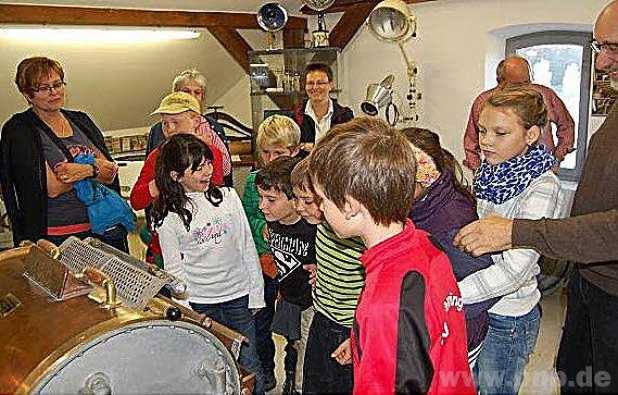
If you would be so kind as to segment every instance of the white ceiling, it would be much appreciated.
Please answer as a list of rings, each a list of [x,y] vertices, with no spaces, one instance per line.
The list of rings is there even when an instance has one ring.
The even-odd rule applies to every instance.
[[[273,0],[78,0],[0,0],[0,4],[22,4],[76,6],[89,7],[121,8],[144,9],[167,10],[210,11],[249,12],[255,12],[262,4]],[[284,6],[291,15],[301,15],[299,11],[303,3],[301,0],[279,0],[278,2]]]

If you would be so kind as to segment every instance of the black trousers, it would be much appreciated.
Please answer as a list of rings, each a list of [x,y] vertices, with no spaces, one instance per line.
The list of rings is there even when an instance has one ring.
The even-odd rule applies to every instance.
[[[567,313],[557,360],[557,370],[560,381],[562,394],[618,393],[618,296],[608,294],[582,277],[576,269],[570,280],[568,288]]]
[[[341,366],[331,355],[341,343],[350,337],[350,329],[331,320],[316,310],[309,332],[305,354],[303,374],[303,394],[346,394],[352,392],[353,384],[353,371],[352,364]]]

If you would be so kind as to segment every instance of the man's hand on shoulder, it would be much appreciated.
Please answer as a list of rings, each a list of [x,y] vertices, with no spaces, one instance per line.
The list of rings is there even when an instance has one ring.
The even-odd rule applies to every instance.
[[[512,247],[512,234],[513,220],[498,216],[490,216],[485,218],[471,223],[462,228],[455,237],[454,244],[465,252],[477,256],[488,253],[506,250]]]

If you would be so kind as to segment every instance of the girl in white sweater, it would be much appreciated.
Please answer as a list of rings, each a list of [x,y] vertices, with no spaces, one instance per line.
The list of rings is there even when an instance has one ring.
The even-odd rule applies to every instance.
[[[250,345],[242,347],[239,360],[242,365],[256,374],[256,393],[260,394],[263,381],[261,368],[255,347],[255,325],[251,310],[264,307],[263,288],[263,279],[250,229],[240,199],[233,188],[219,188],[210,183],[213,170],[212,160],[213,156],[208,146],[193,135],[179,134],[170,138],[162,147],[156,165],[156,183],[161,194],[154,204],[153,223],[158,232],[166,271],[185,281],[188,286],[187,296],[189,304],[195,311],[205,314],[216,321],[237,331],[248,338]]]
[[[556,218],[563,213],[564,201],[560,188],[560,182],[552,170],[557,162],[553,155],[537,143],[548,118],[542,95],[530,88],[516,86],[498,91],[486,101],[479,118],[479,141],[484,160],[475,174],[474,189],[477,200],[477,211],[480,218],[495,214],[510,218],[538,219],[543,217]],[[495,264],[476,272],[458,283],[465,304],[474,303],[491,298],[500,297],[499,301],[489,310],[489,329],[475,369],[481,395],[494,394],[517,394],[522,381],[525,367],[536,344],[540,323],[539,293],[536,278],[540,271],[538,263],[539,254],[532,249],[518,248],[491,255]]]

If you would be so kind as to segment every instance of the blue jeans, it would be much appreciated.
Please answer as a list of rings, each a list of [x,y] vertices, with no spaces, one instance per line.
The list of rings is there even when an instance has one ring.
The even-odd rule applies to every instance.
[[[272,279],[264,274],[264,293],[265,307],[259,310],[254,316],[256,329],[256,345],[257,351],[265,376],[269,375],[274,376],[275,362],[274,363],[275,353],[275,345],[273,340],[271,327],[273,320],[275,305],[278,289],[278,280]]]
[[[228,327],[238,332],[247,337],[249,344],[244,344],[240,351],[239,362],[251,372],[256,373],[256,378],[254,394],[260,395],[264,393],[264,379],[261,365],[256,352],[256,344],[255,323],[252,315],[248,307],[248,296],[244,296],[230,301],[214,304],[206,304],[190,303],[193,310],[206,315],[219,323]]]
[[[538,304],[528,314],[518,317],[505,316],[489,313],[489,329],[483,347],[475,367],[475,377],[481,395],[495,394],[506,395],[516,395],[522,383],[525,368],[536,343],[539,331],[541,314]]]

